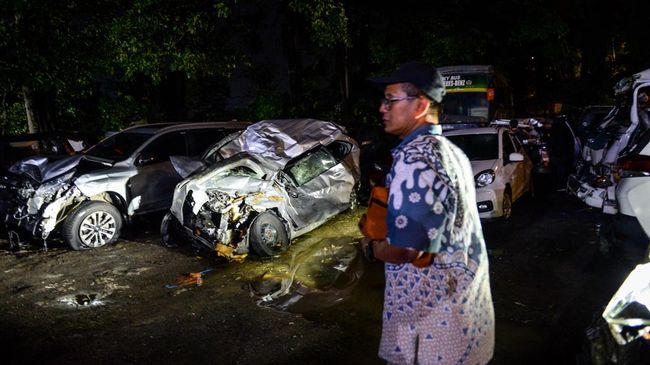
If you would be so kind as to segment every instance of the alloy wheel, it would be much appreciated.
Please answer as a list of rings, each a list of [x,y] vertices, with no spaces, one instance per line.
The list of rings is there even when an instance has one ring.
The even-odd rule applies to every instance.
[[[100,247],[105,245],[112,239],[116,232],[116,222],[114,217],[106,211],[97,211],[88,215],[82,222],[79,229],[79,236],[83,244],[89,247]]]

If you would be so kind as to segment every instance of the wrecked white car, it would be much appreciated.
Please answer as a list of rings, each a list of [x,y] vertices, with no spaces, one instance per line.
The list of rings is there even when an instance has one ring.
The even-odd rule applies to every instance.
[[[356,201],[355,192],[359,179],[359,146],[340,126],[333,123],[311,119],[269,120],[257,123],[236,135],[228,136],[204,155],[205,166],[177,185],[171,209],[161,223],[161,234],[165,242],[188,240],[198,247],[207,248],[218,255],[233,260],[243,260],[251,250],[259,256],[273,256],[286,249],[292,239],[312,230],[337,214],[349,208]]]
[[[66,243],[73,249],[78,250],[100,247],[114,242],[119,236],[123,221],[129,221],[135,215],[169,208],[175,185],[183,179],[174,169],[170,160],[171,155],[199,156],[211,145],[232,132],[243,129],[251,123],[240,122],[210,122],[212,123],[152,124],[128,128],[103,140],[82,154],[52,162],[45,157],[39,156],[20,161],[10,168],[11,177],[3,179],[0,188],[10,201],[2,203],[2,211],[12,244],[21,244],[26,236],[45,241],[58,229]]]
[[[581,364],[603,365],[620,364],[650,364],[650,263],[646,262],[636,266],[618,289],[607,305],[601,316],[597,318],[587,330],[584,351],[579,358]]]

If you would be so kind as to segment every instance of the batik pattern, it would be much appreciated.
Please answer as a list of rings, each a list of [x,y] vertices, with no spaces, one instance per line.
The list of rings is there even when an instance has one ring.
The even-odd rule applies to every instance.
[[[425,268],[418,268],[410,264],[385,264],[386,285],[384,302],[383,327],[380,356],[391,363],[448,364],[485,364],[491,359],[494,345],[494,315],[490,289],[487,256],[475,199],[474,181],[469,161],[460,150],[430,127],[424,127],[405,138],[393,152],[394,163],[387,180],[390,192],[387,222],[389,226],[389,244],[435,253],[433,264]]]

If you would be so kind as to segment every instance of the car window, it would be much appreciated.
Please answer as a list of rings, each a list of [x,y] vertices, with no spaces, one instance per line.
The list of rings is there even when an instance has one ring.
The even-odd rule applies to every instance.
[[[294,161],[288,164],[285,170],[291,179],[295,182],[297,186],[301,186],[339,163],[337,160],[327,149],[322,146],[320,146],[295,159]]]
[[[524,133],[528,134],[527,133],[527,132],[522,130],[521,132],[523,133],[519,134],[519,133],[516,135],[511,135],[512,141],[514,143],[514,147],[516,151],[521,151],[522,147],[520,140],[518,136],[525,137],[527,136]]]
[[[186,131],[178,131],[176,132],[171,132],[160,136],[154,140],[144,148],[140,155],[140,156],[145,158],[149,162],[161,162],[169,159],[169,156],[176,155],[187,156],[187,151],[185,137]]]
[[[94,156],[117,161],[121,161],[132,155],[135,150],[141,146],[152,137],[153,133],[131,132],[127,131],[114,134],[98,143],[87,151],[86,155]]]
[[[504,161],[509,162],[509,158],[510,154],[516,152],[515,148],[510,137],[507,133],[503,133],[503,157]]]
[[[458,146],[462,150],[463,150],[470,160],[492,160],[498,158],[498,135],[493,133],[488,134],[478,134],[458,135],[446,136],[450,141]]]
[[[202,129],[195,129],[187,131],[188,144],[189,150],[189,156],[200,156],[212,145],[217,142],[224,137],[227,132],[222,129],[218,128],[204,128]]]
[[[338,162],[342,161],[350,152],[352,149],[352,145],[349,143],[340,141],[336,141],[326,146],[326,148]]]
[[[239,132],[234,132],[227,135],[206,148],[206,150],[201,158],[203,160],[209,164],[214,163],[223,159],[223,156],[219,153],[222,147],[241,135],[244,131],[237,131]]]

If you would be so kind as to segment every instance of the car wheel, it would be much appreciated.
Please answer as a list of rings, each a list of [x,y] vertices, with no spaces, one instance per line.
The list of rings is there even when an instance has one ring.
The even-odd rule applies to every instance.
[[[123,221],[120,212],[113,205],[103,202],[89,201],[81,204],[65,221],[62,227],[62,232],[65,242],[74,250],[83,250],[93,248],[103,247],[116,241],[119,237]]]
[[[177,247],[176,226],[178,223],[172,213],[166,213],[161,222],[160,231],[161,237],[163,244],[167,247]]]
[[[512,213],[512,196],[510,190],[506,190],[504,193],[502,205],[502,219],[507,220],[511,217]]]
[[[252,223],[249,230],[249,243],[252,249],[258,256],[267,257],[279,254],[288,248],[289,240],[285,227],[280,219],[275,215],[269,212],[265,212],[256,217]]]

